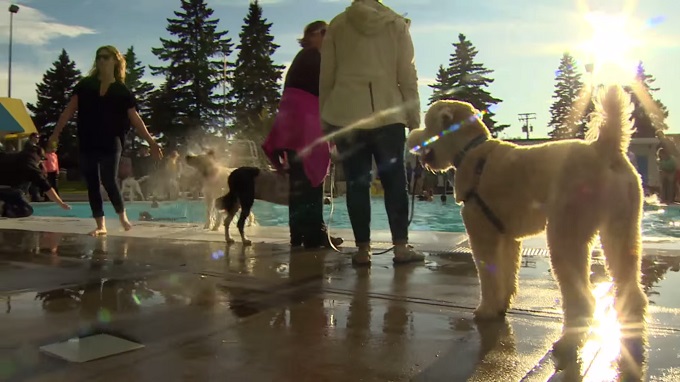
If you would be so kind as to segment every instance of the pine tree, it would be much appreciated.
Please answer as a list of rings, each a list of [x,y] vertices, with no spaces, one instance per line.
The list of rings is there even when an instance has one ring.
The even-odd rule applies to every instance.
[[[556,79],[555,90],[553,96],[554,101],[550,108],[551,119],[547,125],[553,129],[548,134],[554,139],[585,138],[585,121],[584,116],[586,111],[581,107],[583,103],[583,97],[588,97],[588,94],[582,94],[583,84],[581,80],[581,75],[577,70],[577,63],[573,56],[565,52],[561,59],[556,75]]]
[[[126,63],[126,79],[125,83],[128,88],[135,96],[137,103],[137,108],[140,115],[146,122],[150,116],[150,96],[154,89],[154,85],[143,80],[145,73],[145,68],[137,58],[133,45],[127,51],[125,55]]]
[[[51,135],[61,114],[66,107],[71,97],[73,89],[81,77],[81,73],[76,67],[75,62],[71,60],[67,52],[63,49],[58,58],[46,72],[43,76],[41,83],[37,84],[37,101],[35,105],[28,103],[27,107],[32,114],[33,121],[39,131],[46,136]],[[77,135],[75,121],[71,120],[62,132],[59,143],[58,154],[62,160],[62,164],[69,166],[77,164]]]
[[[167,18],[168,24],[166,29],[174,39],[160,39],[162,48],[153,48],[152,52],[162,61],[167,62],[166,66],[151,66],[153,75],[164,75],[168,86],[162,93],[166,101],[172,103],[163,105],[166,110],[160,113],[167,116],[167,110],[174,110],[171,120],[172,129],[167,131],[159,125],[154,130],[164,132],[180,142],[189,135],[197,133],[201,134],[218,128],[219,118],[223,111],[223,102],[222,95],[216,94],[215,90],[225,79],[223,74],[224,58],[231,54],[233,45],[230,38],[226,38],[228,31],[217,31],[219,19],[211,18],[213,10],[208,7],[205,0],[181,0],[181,11],[174,11],[176,18]],[[171,90],[173,97],[165,97]]]
[[[442,65],[440,65],[436,76],[435,83],[427,86],[433,89],[433,92],[429,99],[429,103],[430,105],[436,101],[444,99],[452,93],[451,89],[447,86],[449,86],[448,70]]]
[[[234,74],[230,96],[234,102],[235,121],[237,129],[243,129],[246,134],[260,128],[264,119],[277,108],[280,97],[280,81],[284,67],[273,63],[272,56],[279,46],[273,42],[274,39],[270,32],[271,25],[263,16],[263,10],[257,0],[250,3],[249,9],[240,33],[240,43],[237,47],[239,51],[235,64]],[[256,134],[261,135],[262,131]]]
[[[475,62],[475,58],[478,53],[477,50],[464,34],[459,34],[457,43],[453,43],[455,50],[450,57],[448,66],[445,70],[441,65],[435,84],[429,86],[435,91],[430,100],[430,104],[439,100],[458,100],[471,103],[477,110],[486,111],[483,117],[484,122],[494,136],[495,136],[509,125],[499,125],[493,118],[495,114],[489,109],[503,101],[494,97],[485,89],[495,80],[488,77],[494,70],[486,69],[483,64]]]
[[[185,141],[185,135],[187,128],[177,116],[178,112],[176,108],[175,95],[172,84],[167,81],[151,93],[149,102],[151,111],[149,118],[149,131],[153,134],[161,136],[159,141],[163,143],[168,147],[175,147]]]
[[[634,110],[632,114],[636,131],[633,138],[651,138],[655,136],[657,130],[665,130],[667,127],[664,121],[668,116],[668,111],[665,105],[660,101],[653,98],[653,94],[660,89],[652,86],[656,80],[652,75],[646,73],[643,63],[641,61],[638,65],[635,81],[635,85],[626,89],[631,93],[631,100],[634,105]],[[644,103],[643,100],[649,100]]]
[[[150,122],[151,112],[150,98],[155,87],[150,83],[143,80],[145,72],[145,68],[137,58],[133,45],[127,51],[125,55],[126,65],[126,78],[125,83],[129,90],[134,94],[137,104],[137,109],[141,117],[147,124]],[[127,136],[126,148],[136,150],[141,140],[134,131],[130,131]]]

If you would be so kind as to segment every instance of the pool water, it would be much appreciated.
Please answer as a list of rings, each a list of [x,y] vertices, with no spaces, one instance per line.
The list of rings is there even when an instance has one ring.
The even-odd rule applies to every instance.
[[[203,201],[193,201],[179,200],[175,201],[159,202],[159,208],[151,208],[151,202],[127,202],[126,207],[130,221],[138,221],[140,212],[146,211],[150,213],[155,221],[168,221],[184,223],[205,223],[205,205]],[[460,215],[460,208],[455,203],[451,202],[444,204],[437,200],[433,202],[426,202],[416,201],[414,217],[411,226],[411,230],[422,231],[463,232],[464,228]],[[288,226],[288,207],[256,200],[253,209],[258,225],[265,226]],[[90,208],[88,203],[71,203],[72,210],[66,212],[53,203],[34,204],[34,216],[40,216],[88,218],[92,217]],[[384,205],[384,199],[373,197],[371,203],[372,217],[371,228],[375,230],[388,230],[389,227]],[[347,212],[345,197],[334,198],[334,208],[331,224],[332,228],[351,228]],[[118,218],[110,203],[105,202],[104,210],[107,218]],[[328,221],[331,205],[324,205],[324,220]]]
[[[414,217],[409,229],[416,231],[464,232],[464,227],[460,214],[460,207],[450,199],[445,205],[437,199],[431,202],[416,201]],[[151,202],[139,202],[127,203],[128,218],[133,221],[139,220],[139,214],[144,211],[149,212],[156,221],[165,221],[185,223],[205,223],[205,207],[203,201],[179,201],[160,202],[158,208],[151,208]],[[680,238],[680,207],[646,205],[642,224],[644,237],[671,237]],[[258,224],[262,226],[279,226],[286,227],[288,223],[288,207],[257,200],[253,208]],[[72,203],[72,211],[65,211],[51,203],[34,204],[34,216],[45,216],[91,218],[91,212],[88,203]],[[388,230],[389,226],[384,206],[384,198],[373,197],[371,201],[371,211],[372,215],[371,228],[375,230]],[[339,197],[334,200],[334,208],[331,224],[332,228],[351,228],[348,217],[345,197]],[[117,218],[110,203],[105,203],[105,215],[110,218]],[[331,205],[325,205],[324,210],[324,219],[328,220]]]

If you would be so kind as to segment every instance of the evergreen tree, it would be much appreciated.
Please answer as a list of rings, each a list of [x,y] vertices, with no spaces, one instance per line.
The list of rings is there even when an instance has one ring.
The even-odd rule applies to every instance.
[[[437,82],[430,86],[435,92],[430,99],[430,103],[440,100],[458,100],[471,103],[477,110],[486,111],[483,117],[484,122],[494,136],[495,136],[509,125],[499,125],[493,118],[495,114],[489,109],[503,101],[494,97],[485,89],[495,80],[488,77],[494,70],[486,69],[483,64],[475,62],[475,58],[478,53],[477,50],[464,34],[459,34],[457,43],[453,43],[455,50],[450,57],[448,66],[445,70],[441,66],[437,78]]]
[[[127,51],[125,55],[126,65],[126,78],[125,83],[129,90],[134,94],[137,104],[137,109],[140,115],[147,125],[150,123],[151,111],[150,99],[155,87],[152,84],[143,80],[145,72],[145,68],[137,58],[133,45]],[[141,140],[134,131],[130,131],[127,136],[126,148],[136,150]]]
[[[650,138],[655,137],[656,130],[663,130],[668,129],[664,122],[668,115],[668,111],[665,105],[660,101],[653,98],[653,94],[660,89],[652,86],[656,80],[652,75],[646,73],[645,69],[641,61],[638,65],[635,81],[635,85],[626,89],[631,93],[631,100],[634,105],[634,110],[632,114],[636,131],[633,138]]]
[[[145,68],[137,58],[133,45],[127,51],[125,55],[126,65],[126,78],[125,83],[128,88],[135,96],[137,103],[137,108],[140,115],[146,122],[150,116],[150,97],[155,87],[150,83],[142,80],[145,74]]]
[[[174,11],[176,18],[167,19],[168,23],[167,30],[175,39],[160,39],[162,47],[151,50],[162,61],[167,62],[166,66],[151,66],[152,74],[165,76],[167,88],[159,93],[169,104],[162,104],[164,110],[159,113],[168,117],[168,111],[173,111],[168,127],[173,127],[166,132],[164,126],[156,126],[154,130],[163,132],[179,141],[191,134],[204,133],[218,127],[219,118],[223,111],[223,102],[222,95],[216,94],[215,90],[225,78],[223,72],[224,58],[231,54],[233,45],[230,38],[226,38],[228,31],[217,31],[218,19],[212,18],[213,10],[208,7],[205,0],[181,0],[181,11]],[[166,97],[170,91],[173,97]]]
[[[66,107],[71,97],[73,89],[81,77],[81,73],[76,67],[75,62],[71,60],[66,51],[62,50],[58,58],[46,72],[43,76],[42,82],[37,84],[37,101],[35,105],[28,103],[27,107],[32,114],[33,122],[42,135],[49,136],[51,135],[61,114]],[[71,120],[64,129],[60,137],[58,152],[64,165],[71,166],[77,164],[77,135],[75,121]]]
[[[176,96],[172,84],[166,81],[150,95],[149,105],[151,110],[148,123],[150,133],[157,135],[161,135],[159,141],[163,143],[168,147],[174,147],[184,142],[186,133],[188,129],[186,125],[182,124],[184,121],[177,117],[178,113],[174,100]]]
[[[449,86],[448,70],[442,65],[440,65],[436,76],[435,83],[427,86],[433,89],[433,92],[429,99],[429,103],[430,105],[438,100],[447,99],[447,97],[453,93]]]
[[[589,94],[582,94],[583,86],[581,79],[581,75],[577,70],[577,63],[573,56],[565,52],[561,59],[556,75],[556,82],[553,97],[554,101],[550,108],[551,119],[547,125],[553,129],[548,133],[552,138],[557,139],[585,138],[585,117],[586,110],[582,107],[583,103],[583,97],[587,98]]]
[[[250,3],[249,9],[240,33],[240,43],[237,47],[239,51],[235,64],[234,74],[230,96],[234,102],[234,112],[236,128],[252,132],[256,129],[261,129],[264,120],[276,109],[280,98],[280,81],[284,67],[273,63],[272,56],[279,46],[273,42],[274,39],[270,32],[271,24],[263,16],[263,10],[257,0]],[[261,131],[256,135],[262,135]]]

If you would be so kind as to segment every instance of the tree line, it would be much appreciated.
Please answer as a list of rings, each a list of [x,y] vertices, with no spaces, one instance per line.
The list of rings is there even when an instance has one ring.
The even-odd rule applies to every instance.
[[[149,67],[151,75],[164,78],[158,88],[144,80],[147,67],[140,62],[133,45],[124,53],[127,65],[126,84],[137,98],[139,111],[152,133],[161,137],[160,141],[171,147],[186,144],[188,137],[197,138],[216,135],[241,137],[260,141],[268,131],[280,98],[280,83],[284,67],[275,63],[272,57],[279,47],[271,33],[272,23],[268,22],[258,1],[251,2],[241,28],[236,47],[229,31],[217,29],[219,21],[205,0],[180,0],[180,9],[174,12],[174,17],[167,19],[167,37],[161,38],[159,46],[151,49],[162,64]],[[510,125],[497,123],[493,110],[502,100],[491,95],[488,88],[494,81],[493,72],[475,59],[479,51],[463,34],[459,34],[447,65],[440,65],[429,103],[445,99],[463,100],[486,112],[482,118],[495,137]],[[586,116],[575,116],[574,108],[592,109],[590,102],[579,99],[584,85],[575,59],[566,52],[560,62],[555,81],[554,102],[550,109],[550,136],[558,139],[584,136]],[[59,56],[37,86],[37,103],[27,105],[39,130],[46,135],[50,135],[60,114],[65,107],[73,88],[83,75],[63,49]],[[637,136],[653,136],[654,125],[661,126],[668,113],[665,107],[657,101],[663,116],[650,116],[634,95]],[[62,134],[59,153],[65,163],[77,153],[74,121]],[[650,94],[659,89],[652,87],[654,78],[646,73],[640,63],[637,79]]]

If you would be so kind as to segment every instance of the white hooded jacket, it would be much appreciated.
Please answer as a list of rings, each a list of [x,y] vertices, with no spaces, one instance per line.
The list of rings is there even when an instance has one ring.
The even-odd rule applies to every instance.
[[[418,128],[420,124],[420,106],[418,90],[418,81],[414,58],[414,49],[409,30],[409,21],[375,0],[354,0],[351,6],[332,20],[326,33],[321,51],[320,93],[319,97],[321,117],[324,122],[333,126],[344,127],[355,124],[357,128],[374,128],[402,122],[410,129]]]

